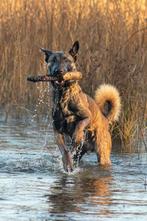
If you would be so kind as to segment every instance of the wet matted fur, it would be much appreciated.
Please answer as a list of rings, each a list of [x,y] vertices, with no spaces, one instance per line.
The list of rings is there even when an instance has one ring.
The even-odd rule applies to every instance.
[[[80,86],[78,82],[82,78],[82,74],[76,70],[76,61],[77,55],[79,48],[79,42],[76,41],[71,48],[68,53],[60,51],[59,52],[55,52],[44,49],[40,49],[45,53],[45,60],[48,66],[48,75],[46,76],[57,78],[51,81],[53,94],[53,107],[52,111],[53,123],[57,143],[61,152],[62,156],[64,169],[67,171],[72,171],[74,163],[79,161],[84,154],[88,151],[95,151],[98,157],[98,161],[100,165],[110,165],[111,163],[110,157],[112,144],[111,141],[111,136],[109,130],[109,125],[113,122],[117,120],[119,116],[121,107],[120,97],[118,91],[114,86],[105,84],[100,86],[96,91],[94,99],[84,93]],[[70,145],[67,145],[67,140],[70,141]]]

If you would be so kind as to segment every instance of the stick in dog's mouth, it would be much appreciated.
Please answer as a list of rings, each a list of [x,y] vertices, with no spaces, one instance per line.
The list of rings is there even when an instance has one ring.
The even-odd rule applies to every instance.
[[[54,77],[46,75],[40,75],[38,76],[29,76],[28,75],[27,80],[35,83],[38,82],[46,82],[59,80],[55,77]]]
[[[73,80],[77,81],[75,80],[80,80],[82,79],[82,75],[81,72],[75,71],[71,72],[68,72],[66,73],[62,76],[56,77],[48,75],[33,76],[29,76],[28,75],[27,80],[35,83],[38,82],[43,82],[58,81],[63,81],[61,80],[66,81]]]

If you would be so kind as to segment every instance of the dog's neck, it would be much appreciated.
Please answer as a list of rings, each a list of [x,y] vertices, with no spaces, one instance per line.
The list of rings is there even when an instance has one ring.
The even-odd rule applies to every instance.
[[[55,86],[54,84],[53,89],[53,102],[56,106],[64,96],[68,93],[69,94],[70,92],[70,95],[75,95],[75,93],[80,93],[78,92],[82,90],[81,89],[78,83],[78,81],[67,81],[62,85],[57,85]]]

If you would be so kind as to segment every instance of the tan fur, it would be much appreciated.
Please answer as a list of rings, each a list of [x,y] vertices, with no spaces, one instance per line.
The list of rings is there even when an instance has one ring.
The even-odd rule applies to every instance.
[[[96,92],[95,97],[96,101],[83,92],[77,81],[68,87],[63,94],[60,103],[64,116],[66,116],[66,120],[68,123],[76,122],[76,129],[73,134],[73,138],[75,142],[75,144],[79,144],[84,138],[84,130],[87,129],[90,133],[94,135],[95,147],[96,152],[99,156],[99,161],[101,165],[110,165],[111,163],[110,157],[111,151],[111,136],[109,130],[109,124],[113,121],[117,120],[120,113],[120,107],[121,107],[119,94],[116,88],[111,85],[102,85]],[[112,103],[112,109],[108,115],[108,117],[104,116],[102,111],[104,105],[107,100]],[[69,107],[69,102],[74,107],[76,111],[74,112],[75,116],[79,116],[84,119],[77,122],[73,114]]]
[[[95,95],[95,100],[99,107],[102,112],[103,112],[104,105],[106,101],[109,101],[112,105],[112,109],[108,115],[107,118],[110,123],[118,120],[120,114],[121,106],[121,102],[118,90],[113,86],[108,84],[102,84],[104,85],[100,85],[100,87],[96,90]]]
[[[41,50],[45,53],[45,60],[48,64],[48,80],[50,80],[53,87],[53,109],[52,113],[54,130],[58,134],[57,138],[59,147],[62,155],[63,160],[63,164],[66,171],[73,171],[73,160],[79,161],[82,156],[88,151],[96,151],[100,165],[110,165],[111,163],[110,157],[111,149],[111,136],[109,130],[109,124],[118,119],[120,111],[120,99],[119,94],[116,88],[111,85],[101,85],[99,89],[95,92],[95,100],[82,91],[78,81],[82,79],[82,75],[81,72],[76,71],[76,64],[75,64],[79,47],[79,43],[77,40],[73,45],[68,54],[61,52],[54,52],[44,49]],[[70,138],[72,142],[72,147],[68,149],[66,146],[66,138]],[[53,77],[57,79],[54,79],[49,77]]]
[[[82,73],[80,72],[75,71],[73,72],[66,72],[63,77],[63,80],[67,81],[68,80],[81,80],[82,78]]]

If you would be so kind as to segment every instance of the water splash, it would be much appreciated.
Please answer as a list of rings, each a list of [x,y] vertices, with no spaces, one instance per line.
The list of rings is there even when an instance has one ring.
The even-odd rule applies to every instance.
[[[51,120],[50,117],[51,103],[51,92],[49,83],[45,84],[41,83],[37,85],[37,89],[39,92],[39,94],[37,102],[35,106],[34,113],[32,117],[32,122],[35,122],[33,121],[38,120],[39,116],[40,115],[44,114],[46,116],[45,119],[46,122],[50,120]]]

